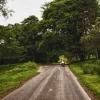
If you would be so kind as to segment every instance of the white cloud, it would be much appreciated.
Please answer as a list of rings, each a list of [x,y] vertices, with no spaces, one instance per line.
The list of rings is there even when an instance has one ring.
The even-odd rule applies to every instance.
[[[25,19],[23,18],[26,18],[31,15],[35,15],[36,16],[40,19],[42,14],[41,11],[43,10],[41,9],[42,5],[46,2],[49,2],[53,0],[8,0],[8,7],[14,11],[16,13],[13,13],[13,16],[8,19],[4,19],[3,17],[0,17],[0,24],[3,25],[12,24],[20,22],[23,20]]]

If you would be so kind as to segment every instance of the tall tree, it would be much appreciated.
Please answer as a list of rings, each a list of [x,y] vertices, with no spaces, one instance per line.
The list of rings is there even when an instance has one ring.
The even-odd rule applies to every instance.
[[[20,46],[19,42],[16,37],[17,34],[16,33],[14,29],[14,26],[12,25],[7,25],[9,26],[4,26],[6,27],[2,26],[0,28],[0,33],[2,37],[0,37],[0,64],[11,63],[17,62],[22,60],[22,55],[23,57],[24,50],[23,46]]]
[[[98,4],[96,0],[64,0],[56,0],[52,2],[47,4],[42,8],[44,9],[43,16],[43,20],[48,23],[48,24],[44,26],[43,31],[45,35],[47,33],[48,36],[48,31],[51,31],[52,34],[52,32],[57,36],[55,37],[59,37],[61,44],[59,45],[60,51],[66,51],[71,52],[73,56],[78,56],[81,60],[84,59],[84,49],[80,41],[82,35],[83,36],[85,34],[91,29],[92,25],[95,21],[97,14]],[[58,38],[55,40],[59,41]],[[57,45],[56,43],[55,46]],[[64,48],[61,47],[63,46]],[[53,47],[52,50],[54,49]]]
[[[93,56],[93,54],[96,55],[96,58],[100,58],[100,17],[97,17],[96,21],[95,22],[95,26],[94,24],[91,30],[88,34],[83,36],[81,39],[82,44],[85,46],[87,52],[88,50],[90,56],[92,54]]]
[[[36,42],[38,35],[39,31],[38,33],[38,18],[34,16],[30,16],[24,20],[21,25],[22,26],[21,30],[21,34],[19,34],[18,39],[19,40],[21,45],[23,45],[26,50],[26,53],[27,59],[33,59],[35,56],[36,48],[35,44],[36,46]]]

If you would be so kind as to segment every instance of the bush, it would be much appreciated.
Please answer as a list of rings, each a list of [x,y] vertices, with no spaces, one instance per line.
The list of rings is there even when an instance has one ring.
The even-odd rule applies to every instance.
[[[90,61],[86,61],[85,63],[81,63],[81,65],[80,65],[83,69],[84,74],[96,74],[100,75],[100,60],[95,61],[97,60],[94,60]]]
[[[95,74],[95,66],[91,64],[84,64],[83,69],[84,74]]]
[[[100,65],[95,65],[95,70],[98,75],[100,75]]]

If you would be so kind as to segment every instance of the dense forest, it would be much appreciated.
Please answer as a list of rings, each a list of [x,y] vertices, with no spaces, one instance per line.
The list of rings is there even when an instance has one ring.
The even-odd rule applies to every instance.
[[[71,61],[75,61],[80,60],[82,61],[86,59],[93,59],[91,58],[99,59],[100,57],[100,9],[99,2],[96,0],[55,0],[53,1],[45,4],[42,8],[43,9],[42,16],[42,20],[40,20],[35,16],[34,15],[30,16],[22,21],[21,23],[17,23],[13,25],[9,24],[8,26],[4,26],[0,25],[0,64],[4,64],[22,62],[32,60],[43,63],[53,62],[57,62],[59,57],[59,56],[64,55]],[[6,1],[2,0],[0,0],[1,5],[0,11],[2,16],[8,16],[8,14],[12,12],[6,8],[5,5],[6,5]]]

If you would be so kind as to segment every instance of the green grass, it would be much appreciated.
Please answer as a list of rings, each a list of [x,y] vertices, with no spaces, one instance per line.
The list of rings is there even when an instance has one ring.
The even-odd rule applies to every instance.
[[[33,76],[35,76],[38,72],[37,73],[38,67],[34,62],[27,62],[25,63],[16,64],[8,65],[4,65],[0,66],[0,96],[3,94],[7,93],[9,90],[14,89],[20,86],[21,84],[22,83],[26,80],[32,77]]]
[[[97,64],[95,60],[94,64],[92,61],[87,61],[85,62],[84,62],[72,64],[70,69],[71,69],[73,73],[77,76],[82,85],[83,85],[89,89],[91,92],[92,90],[93,95],[94,93],[96,97],[96,100],[100,100],[100,75],[96,73],[92,74],[88,74],[84,73],[84,68],[82,68],[86,65],[84,64],[88,64],[89,68],[91,65],[91,64],[95,66]],[[99,62],[98,65],[100,64]]]

